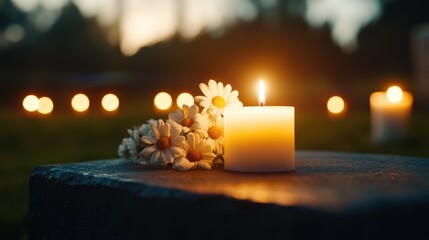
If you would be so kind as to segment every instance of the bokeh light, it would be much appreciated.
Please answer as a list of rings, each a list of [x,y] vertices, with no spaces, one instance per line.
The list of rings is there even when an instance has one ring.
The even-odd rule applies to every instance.
[[[39,100],[39,105],[37,111],[42,114],[48,114],[52,112],[54,107],[53,101],[48,97],[41,97]]]
[[[78,112],[82,112],[86,111],[89,107],[90,103],[89,98],[85,95],[80,93],[78,94],[77,94],[72,98],[71,103],[73,109]]]
[[[118,109],[119,105],[119,100],[117,96],[113,94],[106,94],[102,99],[102,107],[107,111],[114,111]]]
[[[393,103],[397,103],[401,101],[403,97],[403,93],[401,88],[397,86],[393,86],[387,89],[386,96],[389,102]]]
[[[194,99],[192,95],[188,93],[181,93],[177,98],[176,102],[179,107],[182,108],[183,105],[185,104],[189,106],[193,105],[194,103]]]
[[[23,101],[23,106],[26,111],[33,112],[37,110],[39,106],[39,101],[38,97],[37,97],[33,95],[29,95],[25,97]]]
[[[161,110],[165,110],[171,107],[172,103],[172,97],[167,93],[165,92],[161,92],[157,94],[154,99],[154,103],[157,108]]]
[[[334,96],[330,98],[327,103],[327,107],[328,111],[334,114],[338,114],[344,111],[345,106],[345,102],[344,101],[341,97],[337,96]]]

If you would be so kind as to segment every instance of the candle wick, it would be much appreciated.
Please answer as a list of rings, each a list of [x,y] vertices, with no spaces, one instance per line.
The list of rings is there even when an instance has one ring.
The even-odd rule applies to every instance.
[[[263,107],[264,105],[264,103],[262,102],[260,102],[260,107]]]

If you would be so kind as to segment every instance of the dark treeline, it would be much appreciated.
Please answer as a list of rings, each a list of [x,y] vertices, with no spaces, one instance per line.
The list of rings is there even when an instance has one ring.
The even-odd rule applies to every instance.
[[[413,1],[399,0],[385,1],[383,13],[379,20],[365,27],[359,34],[359,49],[352,53],[345,53],[332,41],[328,25],[318,29],[311,28],[301,16],[282,10],[278,24],[270,26],[266,25],[262,13],[257,20],[250,23],[240,23],[230,28],[219,38],[214,38],[207,34],[203,34],[191,41],[185,41],[178,37],[143,49],[133,57],[124,57],[117,46],[113,46],[108,43],[105,32],[96,23],[94,19],[85,19],[73,4],[68,4],[55,24],[47,31],[42,33],[35,30],[24,13],[21,12],[8,0],[0,6],[0,29],[11,23],[20,23],[26,30],[26,38],[21,42],[7,48],[0,49],[0,68],[2,72],[17,72],[21,73],[48,72],[53,74],[72,73],[99,73],[111,71],[140,72],[152,74],[161,73],[187,74],[192,73],[206,75],[236,76],[252,69],[256,71],[268,71],[303,78],[324,78],[338,81],[365,76],[376,76],[386,74],[396,74],[412,77],[412,66],[409,39],[414,27],[429,20],[428,5],[426,0]],[[283,1],[279,8],[284,8],[287,4]]]

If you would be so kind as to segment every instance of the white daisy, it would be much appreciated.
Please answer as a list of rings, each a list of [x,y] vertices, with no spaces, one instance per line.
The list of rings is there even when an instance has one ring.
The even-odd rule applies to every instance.
[[[138,127],[134,127],[134,129],[128,129],[127,131],[130,137],[126,138],[123,139],[121,144],[119,146],[117,151],[118,155],[121,159],[130,159],[134,161],[144,161],[138,153],[143,149],[143,145],[140,139],[141,139],[143,133],[140,132]],[[144,124],[139,128],[141,128],[148,124]]]
[[[148,122],[143,124],[139,127],[134,127],[134,129],[128,129],[128,133],[130,134],[130,138],[128,138],[125,142],[128,152],[128,158],[129,158],[134,161],[138,161],[141,162],[145,160],[146,159],[143,159],[141,154],[138,154],[142,151],[146,144],[141,141],[142,136],[153,136],[153,134],[148,123],[152,122],[150,119]]]
[[[198,116],[198,121],[199,125],[197,127],[199,128],[194,132],[199,135],[203,138],[208,140],[209,143],[213,145],[214,149],[214,152],[218,155],[219,155],[223,154],[224,138],[224,124],[223,119],[219,114],[218,117],[214,119],[210,117],[209,117],[205,114],[204,114],[199,117]]]
[[[132,137],[127,139],[129,140],[126,143],[128,151],[129,157],[132,161],[142,160],[138,154],[139,153],[138,151],[140,140],[138,142]],[[135,129],[134,131],[136,131]]]
[[[174,163],[173,168],[179,170],[187,170],[195,168],[198,166],[204,169],[211,169],[212,165],[213,165],[212,161],[216,156],[213,152],[213,146],[205,139],[201,139],[199,135],[193,133],[189,133],[183,146],[184,151],[177,157]]]
[[[153,136],[143,136],[141,139],[142,142],[151,146],[144,148],[140,155],[141,155],[147,158],[150,156],[150,164],[164,164],[173,163],[175,156],[181,153],[183,143],[186,139],[182,136],[179,136],[180,132],[179,129],[171,128],[169,124],[164,122],[163,120],[158,120],[157,124],[150,124],[150,126]]]
[[[182,109],[178,109],[178,110],[172,113],[169,113],[168,118],[169,118],[167,122],[173,127],[179,129],[185,133],[187,133],[193,130],[195,130],[196,124],[196,118],[199,114],[200,115],[198,106],[197,105],[193,105],[190,107],[186,105],[183,105]]]
[[[122,142],[119,146],[117,152],[118,156],[122,159],[127,159],[128,154],[128,150],[127,146],[128,138],[123,138]]]
[[[157,121],[153,119],[149,119],[147,122],[147,123],[142,124],[138,129],[139,132],[141,136],[147,136],[151,134],[152,134],[150,127],[150,124],[156,124],[157,122]]]
[[[239,101],[238,97],[239,93],[235,89],[233,92],[230,84],[228,84],[224,87],[222,82],[217,83],[213,80],[209,80],[207,85],[201,82],[199,86],[205,96],[196,96],[194,99],[200,106],[204,108],[202,112],[205,113],[207,110],[212,116],[216,116],[222,113],[225,107],[241,107],[244,105]]]

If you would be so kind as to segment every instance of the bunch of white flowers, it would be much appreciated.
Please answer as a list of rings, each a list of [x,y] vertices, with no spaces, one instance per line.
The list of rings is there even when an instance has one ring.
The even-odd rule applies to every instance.
[[[167,115],[169,119],[165,121],[161,119],[157,121],[152,119],[138,127],[128,130],[129,137],[123,139],[121,144],[118,149],[118,153],[119,157],[151,165],[172,165],[173,168],[179,170],[187,170],[194,169],[198,167],[205,169],[211,169],[214,164],[223,164],[224,144],[223,117],[223,112],[225,107],[242,107],[243,105],[238,98],[239,93],[235,89],[233,92],[230,83],[225,86],[222,83],[209,80],[208,85],[201,83],[199,86],[204,95],[195,97],[196,105],[189,106],[185,105],[180,109]]]

